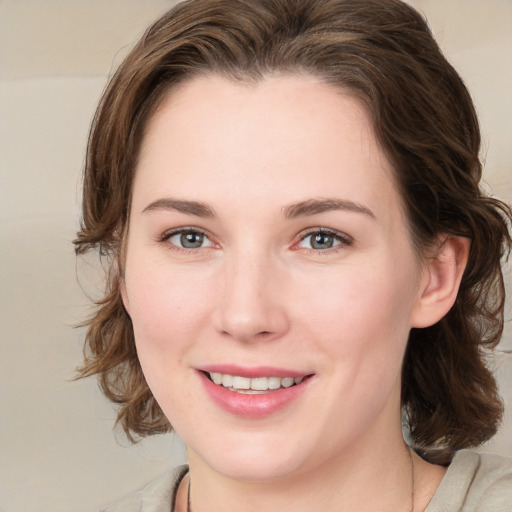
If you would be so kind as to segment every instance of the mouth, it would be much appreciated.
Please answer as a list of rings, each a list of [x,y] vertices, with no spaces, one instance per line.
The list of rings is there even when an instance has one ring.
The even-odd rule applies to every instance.
[[[205,376],[213,383],[230,391],[242,394],[263,394],[280,390],[296,386],[301,383],[304,379],[308,378],[308,376],[295,377],[289,376],[284,377],[266,376],[252,378],[215,372],[204,372]]]
[[[306,394],[315,375],[280,368],[259,366],[250,368],[226,364],[212,366],[207,368],[203,367],[199,371],[204,388],[207,394],[217,406],[232,415],[247,419],[263,419],[284,410],[294,402]]]

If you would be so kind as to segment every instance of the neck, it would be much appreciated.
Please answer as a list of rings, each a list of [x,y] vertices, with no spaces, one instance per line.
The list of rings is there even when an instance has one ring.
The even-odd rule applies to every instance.
[[[312,510],[333,511],[348,510],[356,512],[392,511],[397,512],[410,512],[413,495],[413,477],[409,450],[401,439],[398,445],[394,442],[394,447],[387,445],[385,449],[376,450],[374,445],[362,451],[353,449],[346,451],[342,457],[329,459],[317,467],[313,466],[307,470],[276,481],[265,482],[238,480],[223,475],[205,464],[193,452],[189,452],[191,488],[191,512],[205,512],[211,510],[219,512],[280,512],[284,510],[294,510],[294,512],[308,512]]]

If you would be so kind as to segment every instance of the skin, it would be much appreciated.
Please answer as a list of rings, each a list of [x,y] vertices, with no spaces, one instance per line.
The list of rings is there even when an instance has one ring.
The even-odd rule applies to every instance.
[[[443,316],[453,304],[469,247],[463,239],[447,238],[432,257],[420,259],[411,246],[408,226],[392,176],[392,167],[376,141],[369,117],[357,98],[308,76],[274,76],[252,86],[213,76],[194,79],[171,93],[151,119],[144,139],[134,183],[122,294],[125,305],[132,319],[139,358],[149,386],[170,421],[185,442],[189,456],[193,512],[295,510],[410,511],[412,487],[411,461],[401,433],[400,378],[402,361],[410,328],[430,325]],[[275,366],[313,375],[304,391],[285,408],[262,419],[241,418],[222,409],[206,394],[197,370],[204,365],[226,363],[248,366]],[[437,488],[445,470],[414,457],[415,509],[422,511]],[[328,198],[343,202],[316,214],[304,207],[298,216],[290,206]],[[204,234],[202,246],[187,250],[179,245],[184,227]],[[332,248],[314,248],[312,235],[322,228],[332,230]],[[186,510],[186,479],[178,494],[177,510]]]

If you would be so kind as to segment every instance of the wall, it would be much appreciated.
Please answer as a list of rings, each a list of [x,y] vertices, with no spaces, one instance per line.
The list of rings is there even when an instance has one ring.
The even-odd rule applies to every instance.
[[[73,369],[80,363],[83,329],[72,329],[89,312],[89,301],[80,284],[90,296],[98,296],[98,275],[94,261],[87,259],[76,266],[72,245],[78,222],[79,183],[88,126],[106,78],[148,23],[174,3],[161,0],[0,0],[0,382],[0,512],[91,511],[133,490],[185,457],[180,441],[172,436],[160,436],[131,448],[121,435],[112,435],[114,409],[101,397],[94,380],[73,382]],[[512,123],[512,2],[508,0],[418,0],[413,3],[427,13],[439,42],[464,77],[475,98],[480,113],[485,142],[484,155],[487,162],[485,180],[496,196],[512,200]],[[499,362],[498,376],[510,409],[501,434],[485,448],[512,455],[512,357],[503,355]],[[512,350],[512,332],[509,326],[503,345]]]

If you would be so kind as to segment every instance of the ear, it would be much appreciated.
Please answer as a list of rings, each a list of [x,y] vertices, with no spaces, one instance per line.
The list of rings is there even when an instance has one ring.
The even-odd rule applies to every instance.
[[[123,303],[124,307],[128,314],[129,316],[130,314],[130,305],[125,282],[124,278],[120,278],[119,285],[119,289]]]
[[[411,317],[411,327],[423,328],[433,325],[446,315],[455,302],[463,274],[468,260],[470,245],[470,239],[458,236],[442,235],[439,240],[439,244],[435,252],[426,262],[419,290],[420,295]]]

